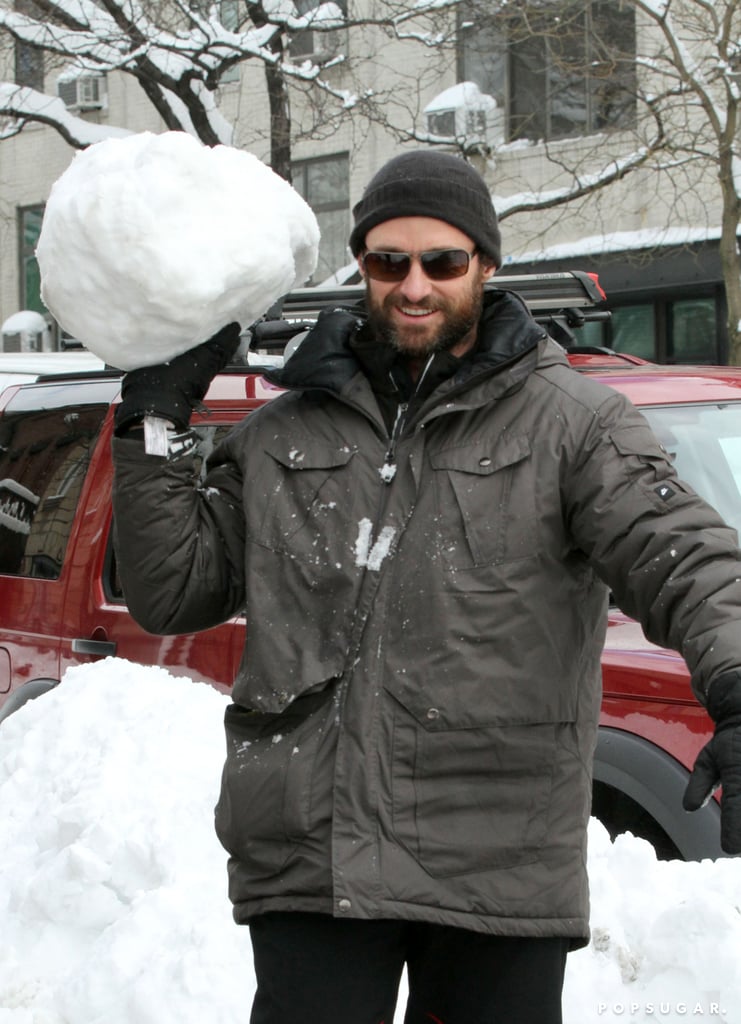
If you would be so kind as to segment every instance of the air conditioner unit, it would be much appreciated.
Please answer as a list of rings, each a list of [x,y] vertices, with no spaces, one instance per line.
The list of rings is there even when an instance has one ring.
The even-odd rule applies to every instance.
[[[104,75],[91,75],[81,75],[73,78],[61,79],[57,81],[57,93],[68,109],[84,111],[103,108],[106,104],[106,80]]]
[[[427,133],[440,138],[462,140],[469,144],[501,145],[505,138],[505,124],[504,113],[492,96],[481,93],[475,84],[466,82],[447,89],[428,104],[424,110]]]
[[[431,135],[476,141],[502,142],[504,137],[503,118],[499,112],[483,109],[463,109],[437,110],[426,114],[427,130]]]
[[[453,108],[445,110],[436,110],[427,114],[427,129],[430,134],[442,137],[453,137],[466,136],[473,133],[477,128],[478,115],[484,112],[472,110],[459,110]],[[484,124],[477,130],[482,131],[486,125]]]

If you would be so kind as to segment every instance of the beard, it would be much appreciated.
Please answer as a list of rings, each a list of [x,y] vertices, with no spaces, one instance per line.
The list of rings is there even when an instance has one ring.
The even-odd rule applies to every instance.
[[[376,339],[389,345],[399,353],[418,358],[453,349],[471,333],[475,333],[483,308],[483,290],[480,283],[474,279],[470,284],[469,290],[453,300],[442,296],[432,297],[420,303],[405,302],[402,296],[392,293],[379,300],[373,294],[370,281],[366,281],[366,303],[369,325]],[[426,324],[397,325],[393,319],[393,310],[400,307],[440,311],[445,317],[433,330]]]

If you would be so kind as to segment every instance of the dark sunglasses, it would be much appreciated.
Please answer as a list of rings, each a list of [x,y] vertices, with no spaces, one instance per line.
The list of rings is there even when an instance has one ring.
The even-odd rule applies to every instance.
[[[426,276],[433,280],[442,281],[464,276],[468,270],[471,258],[477,253],[476,248],[470,253],[462,249],[453,248],[444,250],[434,250],[417,253],[374,251],[367,251],[360,258],[367,277],[384,282],[401,282],[409,274],[413,258],[418,259]]]

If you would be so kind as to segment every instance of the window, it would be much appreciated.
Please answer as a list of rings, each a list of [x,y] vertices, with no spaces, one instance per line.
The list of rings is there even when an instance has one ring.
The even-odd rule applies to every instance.
[[[578,333],[578,345],[604,345],[618,352],[633,355],[655,362],[673,364],[722,364],[722,313],[716,297],[703,295],[679,299],[662,296],[648,302],[612,306],[608,321],[587,323]]]
[[[20,86],[28,87],[43,93],[44,85],[44,68],[42,51],[23,43],[16,41],[15,46],[15,83]]]
[[[35,253],[40,233],[44,209],[43,204],[21,208],[18,212],[19,247],[20,270],[19,277],[20,288],[19,301],[21,310],[31,310],[44,314],[46,310],[41,298],[41,290],[40,273]]]
[[[246,6],[242,0],[219,0],[219,14],[222,26],[231,32],[238,33],[247,17]],[[225,84],[238,82],[240,78],[240,64],[238,63],[225,70],[220,77],[220,83]]]
[[[15,41],[15,83],[20,86],[27,87],[43,92],[44,86],[44,71],[43,52],[39,49],[21,41]],[[37,18],[43,18],[42,12],[33,0],[16,0],[15,9],[18,13]]]
[[[667,358],[668,362],[685,364],[690,363],[713,364],[718,361],[717,328],[715,303],[712,298],[689,298],[672,302],[668,309],[670,343]]]
[[[321,233],[318,267],[310,283],[319,283],[348,263],[347,244],[350,232],[349,205],[349,163],[347,153],[332,156],[294,162],[292,166],[293,185],[310,206],[317,218]]]
[[[289,49],[291,57],[295,59],[308,59],[327,60],[341,53],[347,47],[347,32],[342,29],[335,29],[323,31],[317,31],[306,28],[291,34]],[[293,0],[298,16],[308,14],[322,6],[322,0]],[[335,0],[335,5],[344,17],[347,13],[347,0]]]
[[[655,313],[653,303],[616,307],[611,314],[609,325],[611,336],[610,347],[619,352],[633,355],[652,361],[656,359]]]
[[[642,409],[657,436],[674,462],[678,475],[687,482],[737,530],[741,532],[741,405],[734,403],[713,404],[699,403],[668,407],[649,406]]]
[[[239,0],[220,0],[219,7],[219,14],[222,25],[228,30],[234,32],[238,32],[246,18],[246,6]]]
[[[57,580],[61,572],[67,544],[93,444],[108,408],[106,404],[73,408],[39,409],[4,416],[0,422],[0,573]]]
[[[495,8],[486,0],[465,0],[458,13],[459,81],[474,81],[482,92],[493,96],[506,114],[509,139],[555,139],[633,125],[635,118],[635,14],[632,5],[621,0],[562,0],[509,14],[507,8]]]

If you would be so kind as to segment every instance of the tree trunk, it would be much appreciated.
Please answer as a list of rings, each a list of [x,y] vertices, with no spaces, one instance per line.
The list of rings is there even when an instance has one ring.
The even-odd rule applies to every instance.
[[[276,31],[268,42],[268,48],[277,58],[276,63],[265,62],[265,73],[270,113],[270,165],[272,170],[287,181],[292,184],[291,157],[291,123],[290,102],[287,85],[279,65],[284,53],[284,37],[282,32]],[[252,22],[258,28],[263,27],[270,22],[261,0],[247,0],[247,6]]]
[[[291,158],[291,129],[290,104],[286,82],[280,69],[266,62],[265,67],[266,80],[270,109],[270,164],[273,171],[290,183],[292,182]]]
[[[741,366],[741,258],[739,251],[737,234],[741,215],[741,205],[734,180],[732,151],[721,154],[719,176],[723,200],[721,225],[720,256],[726,295],[728,317],[729,365]]]

